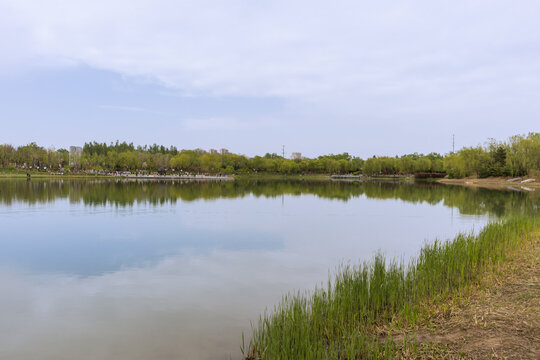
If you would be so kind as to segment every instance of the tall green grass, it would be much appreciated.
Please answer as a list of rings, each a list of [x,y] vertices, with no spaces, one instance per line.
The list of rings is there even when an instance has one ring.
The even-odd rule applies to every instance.
[[[421,304],[440,301],[465,288],[477,284],[485,272],[505,259],[510,252],[518,249],[540,226],[540,218],[519,217],[488,224],[477,234],[459,234],[453,240],[424,245],[416,259],[412,260],[408,266],[394,261],[388,263],[380,253],[370,262],[357,266],[342,266],[324,289],[317,289],[311,293],[288,294],[271,312],[264,313],[254,328],[251,341],[244,354],[246,359],[329,359],[390,358],[395,354],[397,346],[392,340],[378,333],[377,329],[390,323],[406,326],[415,324],[419,317],[419,308]]]

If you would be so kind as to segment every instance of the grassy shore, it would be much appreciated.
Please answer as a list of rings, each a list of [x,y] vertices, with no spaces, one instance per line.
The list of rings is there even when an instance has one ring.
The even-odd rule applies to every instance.
[[[540,359],[540,233],[531,241],[523,242],[521,250],[508,253],[507,260],[500,264],[495,271],[486,272],[476,287],[469,288],[466,293],[462,292],[459,296],[453,296],[441,303],[423,307],[420,311],[422,318],[417,328],[404,330],[388,328],[386,334],[398,342],[404,342],[404,337],[411,346],[399,355],[404,358],[427,359]]]
[[[291,175],[283,174],[258,173],[256,174],[240,174],[234,175],[235,179],[242,180],[259,180],[263,181],[282,180],[329,181],[329,180],[336,181],[384,181],[407,182],[415,181],[413,176],[380,176],[374,177],[370,176],[352,177],[333,177],[332,174],[295,174]]]
[[[323,181],[330,180],[330,175],[320,174],[291,175],[281,174],[275,174],[256,173],[252,174],[240,174],[234,175],[235,179],[242,180],[259,180],[264,181],[269,180],[267,181],[278,180],[300,180]]]
[[[90,179],[101,178],[111,178],[111,176],[100,175],[81,173],[67,173],[63,174],[53,173],[46,171],[41,171],[31,170],[27,171],[23,170],[15,170],[9,171],[5,170],[0,172],[0,178],[11,179],[9,178],[18,179],[27,178],[27,174],[29,174],[31,178],[50,179],[82,179],[86,178]]]
[[[97,174],[81,172],[79,173],[54,173],[42,171],[12,171],[10,172],[0,172],[0,179],[28,179],[28,175],[30,175],[30,179],[127,179],[131,180],[138,179],[156,180],[187,179],[216,179],[216,176],[210,175],[202,175],[204,176],[196,175],[183,177],[179,177],[176,175],[162,175],[152,174],[152,176],[128,176],[120,174]],[[222,179],[226,177],[218,177]]]
[[[356,266],[343,266],[324,289],[317,289],[310,293],[289,294],[270,312],[265,313],[254,328],[252,339],[249,344],[242,344],[245,359],[372,359],[401,357],[406,353],[420,352],[418,343],[407,337],[394,339],[392,329],[399,330],[413,329],[422,323],[426,313],[425,309],[438,306],[478,286],[486,275],[494,272],[507,258],[533,239],[540,228],[540,219],[520,217],[488,224],[478,235],[462,234],[450,241],[430,243],[424,247],[417,258],[407,265],[393,261],[388,263],[382,255],[377,255],[372,262]]]
[[[351,179],[345,178],[332,178],[330,174],[306,174],[302,175],[270,174],[258,173],[260,174],[240,174],[234,175],[234,178],[238,180],[274,181],[282,180],[315,181],[394,181],[411,181],[415,179],[412,177],[364,177]],[[47,172],[33,171],[24,171],[16,170],[14,171],[0,171],[0,178],[12,179],[21,178],[27,178],[27,174],[30,174],[31,178],[50,179],[55,179],[59,178],[66,179],[85,179],[108,178],[126,178],[122,176],[106,175],[99,175],[82,173],[60,174],[56,174]]]
[[[44,171],[30,171],[14,170],[12,171],[0,171],[0,178],[27,178],[27,174],[30,174],[31,178],[72,178],[76,179],[83,178],[88,178],[92,179],[99,178],[124,178],[121,176],[88,174],[84,173],[73,173],[57,174]],[[235,179],[244,180],[310,180],[315,181],[330,180],[330,175],[320,174],[296,175],[272,174],[240,174],[238,175],[234,175]]]

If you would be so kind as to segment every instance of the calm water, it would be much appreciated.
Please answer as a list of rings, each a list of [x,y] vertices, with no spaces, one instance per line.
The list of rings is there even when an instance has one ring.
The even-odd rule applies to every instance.
[[[459,187],[386,183],[314,182],[256,182],[200,183],[88,181],[3,181],[0,186],[0,359],[78,360],[221,359],[238,358],[242,331],[250,333],[250,323],[267,307],[278,302],[282,295],[291,290],[311,289],[327,279],[328,272],[344,262],[369,260],[378,249],[389,256],[407,259],[416,254],[424,242],[451,237],[459,232],[479,229],[491,218],[538,211],[540,198],[516,191],[473,190]]]

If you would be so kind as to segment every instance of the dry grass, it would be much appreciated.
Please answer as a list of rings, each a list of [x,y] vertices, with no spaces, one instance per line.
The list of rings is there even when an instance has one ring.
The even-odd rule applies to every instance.
[[[412,359],[540,359],[540,235],[531,243],[525,244],[523,250],[515,253],[494,271],[486,274],[480,285],[461,297],[455,297],[444,303],[424,309],[425,318],[419,327],[403,333],[394,333],[394,338],[398,343],[406,340],[407,344],[401,352],[401,358]]]
[[[506,189],[510,187],[526,191],[529,189],[529,191],[538,191],[540,187],[540,179],[537,177],[524,177],[527,178],[534,178],[537,180],[535,182],[523,183],[523,184],[519,181],[514,182],[510,182],[506,181],[510,178],[498,177],[479,178],[473,177],[457,179],[440,179],[436,182],[449,185],[459,185],[471,187],[477,187],[495,189]],[[522,187],[526,188],[527,189],[522,189]]]

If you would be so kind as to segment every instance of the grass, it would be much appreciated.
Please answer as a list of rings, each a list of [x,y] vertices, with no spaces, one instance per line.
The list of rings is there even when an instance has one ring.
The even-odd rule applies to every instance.
[[[248,346],[243,349],[245,359],[379,359],[392,358],[405,349],[414,351],[414,344],[407,344],[405,340],[398,342],[385,335],[381,329],[390,326],[405,328],[413,326],[418,323],[421,316],[420,308],[431,303],[439,303],[463,290],[478,284],[485,272],[493,269],[513,251],[518,250],[531,234],[540,227],[540,218],[520,217],[491,223],[484,227],[479,234],[460,234],[450,241],[429,243],[423,247],[418,257],[407,266],[395,261],[387,262],[380,253],[370,262],[357,266],[342,266],[324,289],[318,289],[310,293],[287,294],[273,311],[264,313],[254,328],[252,338]]]
[[[252,173],[244,174],[240,173],[235,175],[235,178],[239,180],[260,180],[264,181],[271,180],[298,180],[321,181],[363,181],[383,181],[406,182],[414,181],[414,176],[363,176],[360,178],[332,178],[332,173],[326,174],[287,174],[265,173]]]
[[[31,174],[31,178],[52,179],[82,179],[93,178],[91,179],[100,178],[111,178],[111,176],[101,176],[97,175],[80,173],[81,174],[72,174],[66,173],[61,175],[57,174],[53,174],[47,171],[42,171],[30,170],[26,171],[16,169],[18,170],[0,170],[0,178],[13,179],[27,179],[27,174]]]
[[[478,287],[473,288],[451,297],[442,303],[426,307],[421,310],[423,319],[420,324],[411,329],[398,329],[391,333],[397,339],[405,337],[422,345],[426,343],[432,345],[432,349],[425,347],[421,354],[427,359],[442,358],[433,348],[445,350],[446,359],[464,358],[459,356],[464,353],[468,359],[535,359],[540,357],[540,232],[530,241],[524,242],[518,251],[509,252],[508,260],[496,267],[496,271],[485,271]]]
[[[259,180],[263,181],[270,180],[284,180],[282,179],[291,180],[301,180],[320,181],[324,180],[326,181],[330,180],[330,174],[286,174],[264,173],[252,173],[244,174],[240,173],[234,175],[236,179],[243,180]]]
[[[15,169],[17,170],[0,170],[0,178],[26,178],[28,172],[32,178],[113,178],[117,176],[103,175],[87,174],[83,172],[77,173],[66,173],[62,175],[54,175],[47,171],[25,170]],[[291,175],[283,174],[261,173],[259,174],[240,174],[234,175],[235,179],[248,180],[259,180],[263,181],[270,180],[296,180],[325,181],[330,181],[330,175],[320,174],[313,174],[299,175],[295,174]]]

